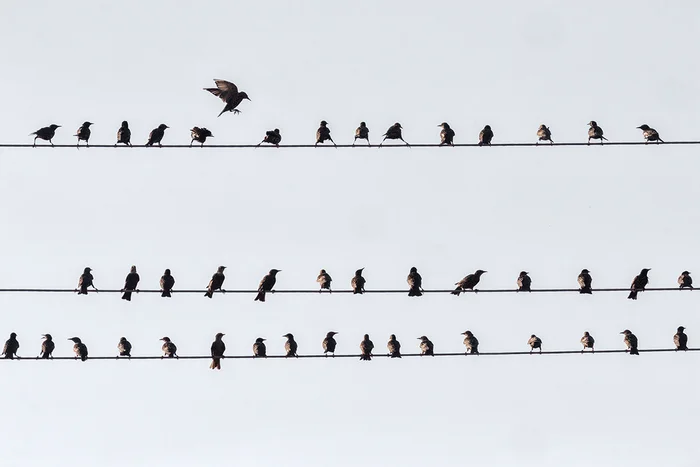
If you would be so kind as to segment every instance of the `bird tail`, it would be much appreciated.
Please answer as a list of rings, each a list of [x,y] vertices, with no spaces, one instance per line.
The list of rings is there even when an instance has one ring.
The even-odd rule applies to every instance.
[[[81,355],[81,357],[80,357],[83,362],[87,360],[87,355]]]
[[[131,301],[131,296],[133,294],[129,291],[125,291],[122,297],[122,299],[129,301]]]
[[[259,291],[257,295],[254,300],[254,301],[258,301],[265,302],[265,291]]]
[[[161,296],[162,297],[171,297],[171,295],[170,290],[163,290]]]
[[[207,290],[204,295],[205,296],[209,298],[213,298],[213,293],[212,289],[207,289]]]
[[[227,108],[226,110],[226,106],[220,113],[217,117],[217,118],[221,116],[225,111],[226,113]]]
[[[399,352],[394,352],[390,354],[390,357],[393,358],[401,358],[401,356]]]
[[[592,291],[590,287],[582,287],[580,290],[580,294],[592,294]]]
[[[458,296],[460,295],[461,291],[462,291],[460,287],[457,287],[456,289],[451,292],[451,294]]]
[[[79,290],[78,294],[83,294],[87,295],[88,293],[88,291],[87,286],[81,286],[80,290]]]
[[[360,360],[366,361],[370,361],[371,359],[371,355],[367,354],[363,354],[360,356]]]
[[[410,289],[408,293],[408,296],[422,296],[422,293],[418,287],[414,287]]]
[[[221,369],[221,365],[220,358],[213,358],[211,363],[210,366],[211,369]]]
[[[639,353],[638,348],[635,347],[630,349],[630,355],[639,355]]]
[[[610,141],[608,139],[601,135],[601,140]]]
[[[636,300],[637,298],[637,293],[638,293],[636,289],[631,291],[628,297],[628,299]]]

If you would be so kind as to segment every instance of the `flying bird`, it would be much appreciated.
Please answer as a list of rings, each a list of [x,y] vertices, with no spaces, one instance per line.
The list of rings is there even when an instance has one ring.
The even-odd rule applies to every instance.
[[[389,357],[394,358],[401,358],[401,352],[400,354],[401,345],[394,334],[391,334],[387,343],[387,347],[389,352]]]
[[[266,292],[270,292],[273,291],[273,288],[276,283],[276,274],[282,270],[271,269],[268,274],[264,276],[259,285],[257,294],[254,301],[258,301],[265,302],[266,296]]]
[[[518,277],[517,281],[518,291],[524,291],[531,292],[531,285],[532,281],[527,272],[525,271],[521,271]]]
[[[360,360],[370,361],[372,357],[372,352],[374,348],[374,344],[370,339],[368,334],[365,334],[360,344],[361,355],[360,356]]]
[[[55,344],[53,341],[51,334],[45,334],[41,336],[45,339],[43,341],[41,347],[41,352],[38,358],[43,359],[53,359],[52,353],[55,348]]]
[[[177,349],[176,345],[172,342],[170,338],[166,336],[160,339],[163,343],[161,348],[164,354],[161,358],[162,359],[165,357],[171,358],[176,357],[174,358],[179,358],[177,355]]]
[[[483,129],[479,134],[479,141],[478,145],[480,146],[489,145],[489,147],[494,136],[494,134],[490,126],[491,125],[486,125]]]
[[[539,349],[539,353],[541,354],[542,350],[542,341],[540,338],[533,334],[528,341],[528,344],[531,348],[530,353],[531,355],[534,349]]]
[[[408,297],[415,296],[422,296],[423,292],[422,285],[422,277],[417,271],[417,267],[412,267],[407,278],[407,282],[409,286]]]
[[[253,345],[253,353],[254,357],[267,357],[266,350],[266,346],[263,342],[267,339],[261,338],[257,338],[254,344]]]
[[[676,351],[680,350],[687,351],[688,349],[687,345],[688,341],[688,336],[684,333],[685,327],[679,326],[677,329],[677,333],[673,336],[673,341],[676,348]]]
[[[644,291],[649,281],[648,276],[648,272],[652,269],[648,268],[641,269],[640,275],[635,276],[631,284],[631,291],[628,297],[628,299],[636,300],[638,291]]]
[[[165,133],[165,129],[170,128],[164,124],[160,124],[157,128],[153,129],[149,135],[149,138],[145,146],[152,146],[157,143],[160,148],[161,146],[161,142],[163,138]]]
[[[383,142],[387,139],[399,139],[406,144],[409,148],[410,146],[402,137],[402,127],[400,123],[397,122],[391,126],[384,135],[383,134],[384,138],[378,147],[382,148]]]
[[[122,299],[129,301],[131,301],[131,296],[133,291],[139,292],[136,288],[140,280],[140,278],[136,270],[136,266],[132,265],[129,273],[126,277],[124,286],[122,290],[123,294]]]
[[[334,355],[337,343],[334,337],[338,332],[329,331],[326,336],[322,342],[323,351],[327,358],[328,353],[332,353],[334,358]]]
[[[221,370],[221,359],[224,358],[224,353],[226,349],[225,343],[223,342],[222,338],[225,334],[220,332],[215,335],[215,339],[211,345],[211,353],[212,361],[210,365],[210,369],[214,369]]]
[[[326,271],[325,269],[321,269],[319,274],[317,277],[316,282],[320,284],[320,288],[319,293],[324,289],[326,289],[330,292],[332,292],[331,287],[332,278]]]
[[[590,348],[593,353],[595,353],[594,348],[595,341],[588,331],[585,331],[583,336],[580,340],[581,345],[582,343],[583,348],[581,352],[582,354],[586,348]]]
[[[33,143],[33,147],[37,146],[36,145],[36,139],[38,138],[43,140],[47,140],[53,146],[52,140],[55,135],[56,129],[61,127],[60,125],[52,124],[50,126],[41,128],[28,136],[35,135]]]
[[[481,274],[488,272],[480,269],[471,274],[470,274],[465,277],[454,285],[458,286],[450,293],[459,296],[462,291],[467,290],[472,290],[477,293],[479,291],[473,288],[480,282]]]
[[[283,335],[287,340],[285,343],[285,350],[286,354],[285,357],[298,357],[297,353],[298,345],[294,338],[293,334],[289,333]]]
[[[539,141],[549,141],[551,146],[552,143],[553,145],[553,141],[551,137],[551,132],[549,128],[544,124],[541,124],[539,127],[537,132],[538,140],[535,145],[539,145]]]
[[[207,287],[207,291],[205,292],[205,296],[209,298],[213,298],[213,292],[219,290],[225,292],[222,288],[225,278],[224,271],[227,266],[219,266],[216,273],[214,273]]]
[[[447,145],[454,146],[454,141],[455,132],[451,128],[449,124],[444,122],[437,126],[443,128],[440,132],[440,137],[441,141],[439,146]]]
[[[78,287],[76,290],[79,294],[83,294],[87,295],[88,291],[88,287],[92,287],[96,292],[97,290],[94,284],[94,278],[91,273],[92,269],[86,266],[83,273],[79,278]]]
[[[78,139],[77,145],[78,149],[80,141],[85,141],[88,148],[89,146],[89,140],[91,133],[90,127],[93,123],[86,121],[78,129],[75,135]]]
[[[201,143],[200,147],[202,147],[208,137],[214,137],[210,130],[204,127],[196,127],[196,126],[191,129],[191,142],[190,146],[191,148],[194,141]]]
[[[67,339],[74,342],[73,350],[75,354],[75,360],[79,359],[83,362],[87,360],[88,356],[88,350],[86,344],[82,343],[81,339],[77,337]]]
[[[647,143],[656,141],[658,145],[658,143],[665,143],[660,137],[659,133],[654,129],[645,124],[644,124],[636,128],[643,130],[643,136],[645,139],[645,144],[649,144]]]
[[[363,294],[365,291],[365,285],[366,281],[362,274],[364,268],[356,270],[355,275],[351,280],[351,286],[354,294]]]
[[[421,350],[421,355],[435,356],[434,355],[434,347],[432,342],[425,336],[420,336],[422,337],[416,338],[422,342],[418,343]]]
[[[623,341],[627,347],[627,351],[632,355],[639,355],[638,346],[638,339],[630,330],[626,330],[620,333],[624,335]]]
[[[282,138],[279,129],[275,128],[274,130],[266,131],[266,134],[263,140],[257,146],[259,147],[263,143],[273,144],[278,148]]]
[[[236,108],[245,99],[251,101],[246,92],[239,92],[239,91],[236,85],[228,81],[215,79],[216,88],[203,88],[207,91],[220,98],[225,104],[224,108],[217,117],[220,117],[224,112],[231,111],[235,114],[242,112]]]
[[[165,269],[164,273],[160,280],[161,297],[171,297],[172,288],[174,287],[175,281],[174,277],[171,274],[171,269]]]
[[[330,130],[327,126],[329,124],[324,120],[322,120],[318,129],[316,133],[316,141],[315,145],[316,147],[319,143],[323,144],[327,140],[331,141],[337,148],[337,146],[331,137]]]
[[[591,139],[601,139],[601,146],[604,140],[609,141],[603,135],[603,129],[597,125],[597,121],[590,121],[589,124],[588,137],[589,135],[588,142],[589,146]]]
[[[119,355],[120,357],[124,356],[130,358],[131,358],[131,354],[132,344],[125,338],[127,337],[121,337],[118,344],[117,349],[118,347]]]
[[[591,288],[592,282],[592,278],[588,269],[582,269],[581,273],[578,276],[578,282],[580,289],[580,294],[592,294],[592,290]]]
[[[115,148],[119,142],[128,146],[132,146],[131,143],[131,131],[127,121],[123,121],[117,133],[117,143],[115,144]]]
[[[470,354],[474,354],[478,355],[479,353],[478,347],[479,343],[478,339],[475,337],[471,331],[467,330],[461,334],[465,336],[463,342],[466,348],[465,354],[469,353]]]
[[[691,273],[687,271],[683,271],[679,277],[678,280],[679,288],[681,289],[686,288],[693,289],[692,282],[692,278],[690,275]]]
[[[369,139],[369,128],[367,127],[365,122],[361,122],[359,127],[356,129],[355,134],[353,145],[354,147],[357,140],[358,139],[363,139],[367,141],[368,147],[371,146]]]
[[[5,343],[2,354],[5,359],[14,359],[16,356],[19,360],[20,357],[16,355],[20,345],[16,338],[17,334],[13,332],[9,335],[9,339]]]

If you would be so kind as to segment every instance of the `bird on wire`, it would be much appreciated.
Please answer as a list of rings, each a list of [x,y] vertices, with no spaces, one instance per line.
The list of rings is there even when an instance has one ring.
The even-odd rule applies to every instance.
[[[81,294],[88,295],[88,287],[92,287],[96,292],[98,291],[94,284],[94,278],[91,273],[92,269],[89,267],[85,267],[83,274],[79,277],[78,287],[75,291],[80,295]]]
[[[604,133],[602,128],[598,126],[597,121],[590,121],[588,125],[589,125],[588,136],[588,145],[590,145],[591,139],[600,139],[601,146],[603,143],[603,141],[609,141],[603,135]]]
[[[160,339],[160,340],[164,342],[161,347],[163,352],[163,356],[161,356],[161,360],[165,357],[170,358],[179,358],[177,355],[177,346],[172,342],[170,338],[166,336]]]
[[[677,329],[677,333],[673,337],[673,341],[677,352],[679,350],[687,351],[688,349],[687,345],[688,341],[688,336],[684,333],[685,327],[680,325]]]
[[[577,280],[580,288],[579,293],[582,294],[592,294],[592,290],[591,288],[592,282],[592,278],[588,269],[582,269],[581,273],[578,276]]]
[[[204,127],[196,127],[196,126],[191,129],[191,141],[190,146],[191,148],[194,141],[201,143],[200,147],[202,147],[208,137],[214,137],[210,130]]]
[[[282,138],[279,129],[275,128],[274,130],[266,131],[266,134],[262,141],[255,147],[259,147],[263,143],[271,144],[277,146],[278,148]]]
[[[532,281],[527,272],[525,271],[521,271],[517,279],[518,291],[524,291],[531,292],[531,285]]]
[[[21,358],[17,354],[18,348],[19,350],[20,345],[17,339],[17,334],[13,332],[9,335],[9,339],[5,342],[2,354],[4,357],[2,358],[8,359]]]
[[[321,269],[319,274],[317,277],[316,281],[320,286],[319,293],[321,293],[324,289],[329,291],[330,294],[332,292],[331,287],[332,278],[326,271],[325,269]]]
[[[131,131],[127,121],[123,121],[117,133],[117,141],[115,147],[120,143],[121,143],[127,146],[131,146]]]
[[[161,297],[171,297],[172,288],[174,287],[175,281],[174,277],[171,274],[171,269],[165,269],[164,273],[160,280]]]
[[[644,291],[649,281],[648,276],[648,272],[652,269],[648,268],[641,269],[640,275],[635,276],[630,287],[631,291],[627,299],[637,300],[637,295],[639,291]]]
[[[255,301],[265,302],[266,298],[266,293],[270,292],[274,293],[273,288],[276,283],[276,276],[278,272],[281,272],[281,270],[275,269],[271,269],[268,274],[264,276],[260,283],[258,288],[258,292],[254,300]]]
[[[74,342],[73,350],[75,354],[75,360],[79,359],[83,362],[87,360],[88,356],[88,351],[87,346],[83,343],[79,337],[74,337],[67,339]]]
[[[465,354],[474,354],[479,355],[478,347],[479,343],[478,339],[475,337],[471,331],[467,330],[461,334],[465,336],[463,342],[466,348]]]
[[[225,343],[223,342],[222,338],[225,334],[220,332],[215,335],[215,340],[212,342],[210,350],[211,352],[212,361],[210,365],[210,369],[214,369],[221,370],[221,359],[224,358],[224,353],[226,349]]]
[[[480,281],[482,275],[488,271],[478,269],[473,274],[469,274],[457,283],[455,283],[456,287],[451,293],[451,294],[459,296],[462,291],[467,290],[473,290],[474,292],[478,292],[478,290],[474,288]]]
[[[422,282],[422,276],[418,272],[416,267],[412,267],[407,278],[407,282],[409,286],[408,296],[411,297],[415,296],[419,297],[423,295]]]
[[[440,142],[439,146],[447,145],[454,146],[454,139],[455,133],[448,123],[444,122],[437,126],[443,128],[440,132],[440,138],[441,142]]]
[[[402,136],[402,127],[400,123],[396,122],[396,123],[389,127],[389,128],[383,136],[385,137],[379,145],[380,149],[382,146],[384,141],[388,139],[393,140],[398,139],[405,143],[406,147],[410,147],[410,144],[405,141]]]
[[[214,291],[221,290],[222,294],[226,292],[222,288],[225,278],[224,271],[226,268],[226,266],[219,266],[216,273],[214,273],[207,287],[207,291],[205,292],[205,296],[209,298],[213,298]]]
[[[389,352],[388,355],[391,358],[401,358],[401,354],[400,349],[401,349],[401,345],[394,334],[391,334],[387,343],[387,348]]]
[[[364,268],[359,268],[361,269],[356,270],[355,275],[351,280],[351,286],[354,294],[363,294],[365,291],[365,285],[366,281],[362,274]]]
[[[75,135],[78,139],[77,144],[77,148],[81,147],[80,146],[80,141],[86,141],[86,147],[89,147],[89,140],[91,133],[90,126],[95,123],[87,121],[79,127]]]
[[[157,143],[159,147],[162,147],[161,142],[165,134],[165,130],[169,128],[166,124],[160,124],[157,128],[153,129],[149,135],[148,141],[145,146],[149,146],[150,147]]]
[[[254,344],[253,345],[253,353],[254,357],[267,357],[266,350],[266,346],[263,342],[267,339],[261,338],[257,338]]]
[[[42,335],[43,341],[41,347],[41,351],[38,359],[54,359],[52,354],[55,348],[55,344],[53,341],[51,333]]]
[[[490,146],[493,138],[494,134],[489,124],[485,126],[479,134],[479,141],[478,145],[481,146],[487,145]]]
[[[52,140],[55,135],[56,129],[61,127],[60,125],[52,124],[50,126],[41,128],[38,130],[30,134],[29,136],[35,135],[33,143],[33,147],[35,147],[37,138],[48,141],[53,146]]]
[[[224,113],[228,111],[232,112],[235,114],[242,113],[237,108],[242,101],[243,100],[250,100],[246,92],[239,92],[238,87],[234,84],[226,80],[214,79],[217,88],[202,88],[205,90],[220,98],[225,104],[224,108],[217,117],[219,117]]]
[[[360,352],[361,350],[360,360],[370,361],[373,355],[372,352],[374,348],[374,344],[370,339],[368,334],[365,334],[360,344]]]
[[[337,343],[334,337],[338,332],[329,331],[326,336],[322,342],[322,346],[326,357],[328,356],[328,353],[332,353],[334,358],[334,356]]]
[[[537,132],[538,140],[535,145],[539,145],[539,141],[549,141],[551,146],[553,143],[550,130],[545,124],[541,124],[538,129]]]
[[[367,146],[370,147],[371,145],[369,139],[369,128],[367,127],[365,122],[361,122],[359,127],[357,129],[356,128],[354,141],[352,146],[354,147],[357,140],[359,139],[363,139],[367,141]]]
[[[580,340],[580,344],[581,343],[583,347],[581,351],[583,354],[586,348],[590,348],[593,354],[595,352],[594,348],[595,340],[590,334],[588,331],[585,331],[584,334]]]
[[[531,355],[534,349],[539,349],[539,352],[541,355],[542,351],[542,340],[534,334],[533,334],[528,341],[528,345],[530,346],[530,353]]]
[[[123,296],[121,298],[124,300],[131,301],[132,291],[140,292],[136,288],[140,280],[140,277],[137,272],[135,265],[132,265],[129,273],[126,277],[124,286],[121,291],[123,292]]]
[[[421,351],[421,355],[432,356],[434,356],[434,347],[432,342],[425,336],[420,336],[422,337],[416,338],[422,342],[419,343],[419,347]]]
[[[119,354],[117,358],[122,357],[126,357],[131,358],[131,354],[132,344],[125,338],[127,337],[121,337],[118,343],[117,349],[118,347]]]
[[[294,338],[293,334],[288,333],[282,336],[287,339],[285,343],[285,350],[286,354],[285,357],[298,357],[297,353],[298,345]]]
[[[337,148],[336,144],[333,140],[330,133],[330,129],[327,127],[328,123],[324,120],[322,120],[318,129],[316,133],[316,140],[315,147],[320,143],[322,144],[326,141],[330,141]]]
[[[645,139],[646,144],[650,143],[648,142],[664,143],[659,134],[656,130],[650,127],[646,124],[644,124],[636,128],[643,130],[643,136]]]
[[[627,351],[632,355],[639,355],[638,346],[638,339],[630,330],[626,330],[620,333],[624,335],[623,341],[627,347]]]
[[[692,282],[693,284],[692,278],[689,271],[683,271],[679,277],[678,280],[679,288],[681,289],[686,288],[693,289]]]

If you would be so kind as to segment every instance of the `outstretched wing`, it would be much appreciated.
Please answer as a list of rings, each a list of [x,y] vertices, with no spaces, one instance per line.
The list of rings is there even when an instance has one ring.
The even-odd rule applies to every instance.
[[[238,93],[238,89],[236,85],[230,82],[223,80],[214,80],[217,88],[203,88],[221,99],[222,101],[227,102],[230,98]]]

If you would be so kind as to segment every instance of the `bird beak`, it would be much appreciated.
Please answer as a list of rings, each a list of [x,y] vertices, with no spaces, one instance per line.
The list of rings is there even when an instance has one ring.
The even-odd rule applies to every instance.
[[[170,127],[166,125],[165,127],[166,129],[170,128]]]
[[[252,100],[248,97],[245,98],[250,101]]]
[[[624,332],[620,332],[620,334],[624,334]]]
[[[641,127],[636,127],[637,129],[641,129]]]

